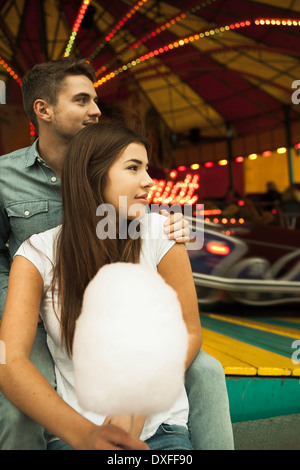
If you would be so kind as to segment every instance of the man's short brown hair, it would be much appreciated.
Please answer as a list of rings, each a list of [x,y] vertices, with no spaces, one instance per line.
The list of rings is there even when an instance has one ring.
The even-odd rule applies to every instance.
[[[95,81],[95,73],[93,67],[83,59],[78,59],[66,58],[64,59],[54,60],[35,65],[29,72],[27,72],[22,81],[22,93],[24,110],[37,131],[38,131],[38,124],[35,112],[33,108],[34,102],[38,99],[42,99],[54,106],[57,102],[58,94],[63,87],[64,80],[67,76],[74,75],[84,75],[94,83]]]

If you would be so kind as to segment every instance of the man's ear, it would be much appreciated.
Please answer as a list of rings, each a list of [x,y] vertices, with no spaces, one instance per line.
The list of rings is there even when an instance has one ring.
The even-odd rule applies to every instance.
[[[40,99],[38,99],[34,102],[33,107],[33,108],[38,118],[44,121],[45,122],[51,122],[51,111],[52,107],[44,100]]]

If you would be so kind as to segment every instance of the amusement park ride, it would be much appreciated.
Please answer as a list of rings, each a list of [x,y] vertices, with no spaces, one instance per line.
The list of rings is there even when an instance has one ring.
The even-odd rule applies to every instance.
[[[192,206],[191,228],[204,231],[204,240],[202,248],[188,250],[198,297],[199,306],[206,309],[220,303],[237,303],[250,306],[270,306],[300,303],[300,245],[299,232],[296,227],[297,214],[300,218],[300,210],[294,214],[293,228],[285,224],[265,225],[258,225],[242,217],[236,216],[228,216],[221,208],[205,209],[205,205],[198,204],[199,175],[186,173],[182,181],[175,180],[177,173],[174,169],[170,174],[170,181],[154,180],[154,185],[149,195],[149,203],[184,206]],[[279,208],[273,212],[278,221],[288,215]],[[196,219],[200,214],[204,223],[196,228]],[[235,203],[241,207],[245,204],[243,197]]]
[[[262,238],[263,231],[257,230],[250,225],[244,230],[240,232],[236,230],[236,236],[229,234],[231,229],[227,226],[224,234],[224,227],[220,224],[204,223],[204,244],[202,250],[189,252],[193,273],[198,295],[198,301],[201,306],[210,306],[218,302],[236,302],[251,306],[267,306],[294,303],[300,302],[300,246],[295,246],[266,242]],[[256,248],[261,252],[261,248],[270,253],[276,261],[272,263],[266,256],[255,255]],[[286,229],[275,229],[278,238],[289,235]],[[269,232],[269,228],[263,227]]]
[[[18,119],[12,119],[13,139],[8,137],[10,116],[16,116],[22,106],[21,91],[22,77],[34,64],[63,57],[83,57],[91,63],[96,73],[95,87],[101,99],[101,110],[117,104],[143,111],[157,137],[159,151],[156,162],[159,169],[172,165],[181,165],[156,180],[149,197],[149,204],[189,207],[191,229],[204,241],[201,248],[188,249],[197,293],[203,333],[203,349],[221,363],[225,372],[232,422],[237,424],[255,420],[259,423],[255,436],[261,440],[259,449],[270,445],[284,448],[281,434],[277,442],[273,435],[268,439],[260,421],[264,419],[291,415],[291,424],[300,411],[300,348],[293,363],[293,344],[300,341],[300,322],[298,305],[300,301],[300,202],[289,208],[279,204],[268,221],[247,216],[247,198],[241,197],[235,201],[237,211],[230,213],[220,201],[210,199],[213,192],[217,198],[230,186],[238,188],[241,194],[261,192],[267,178],[279,182],[284,186],[300,176],[300,33],[300,7],[297,1],[271,0],[163,0],[71,0],[59,2],[55,0],[0,0],[0,79],[6,86],[6,105],[1,108],[0,143],[18,145],[17,130]],[[255,448],[242,427],[241,433],[249,449]],[[26,125],[26,139],[29,130],[32,141],[37,137],[34,127]],[[286,306],[297,307],[296,315],[289,319]],[[260,216],[265,209],[253,200],[252,205]],[[272,315],[278,305],[281,317],[267,316],[268,307]],[[239,182],[250,181],[256,183],[250,187],[238,187]],[[247,316],[247,309],[262,318]],[[222,311],[220,316],[213,314],[215,310]],[[293,449],[299,448],[299,438]]]

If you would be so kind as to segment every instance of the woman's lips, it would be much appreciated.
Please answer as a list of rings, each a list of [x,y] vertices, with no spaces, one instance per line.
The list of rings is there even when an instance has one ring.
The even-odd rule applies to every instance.
[[[148,195],[147,194],[137,197],[134,198],[144,203],[148,204]]]

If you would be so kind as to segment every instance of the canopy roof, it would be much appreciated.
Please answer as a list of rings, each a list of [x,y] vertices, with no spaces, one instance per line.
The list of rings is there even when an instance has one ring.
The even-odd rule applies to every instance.
[[[297,90],[300,86],[300,0],[139,0],[87,0],[83,18],[74,41],[66,48],[82,3],[82,0],[0,0],[0,54],[5,66],[0,67],[0,79],[7,81],[7,100],[14,104],[21,101],[18,84],[7,71],[7,65],[20,77],[36,63],[69,55],[89,59],[97,72],[97,88],[102,103],[119,103],[131,97],[131,105],[138,107],[141,99],[145,99],[160,117],[167,130],[178,140],[188,137],[197,141],[216,142],[230,138],[246,138],[264,132],[275,133],[285,128],[288,121],[292,124],[300,122],[300,108]],[[300,141],[300,134],[294,131],[291,135],[292,142]]]

